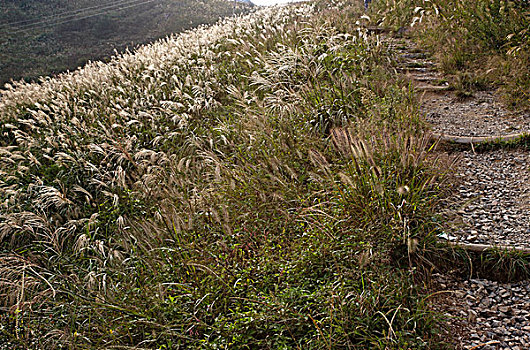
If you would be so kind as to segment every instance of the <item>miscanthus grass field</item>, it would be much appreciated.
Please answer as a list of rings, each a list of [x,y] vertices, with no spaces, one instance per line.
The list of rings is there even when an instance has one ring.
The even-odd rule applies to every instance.
[[[429,309],[429,294],[423,283],[422,252],[430,247],[438,225],[433,210],[441,195],[444,180],[421,122],[412,89],[394,73],[391,56],[379,38],[362,29],[362,4],[356,1],[321,2],[265,9],[176,35],[118,56],[106,64],[94,62],[77,71],[32,83],[11,83],[1,91],[0,104],[0,343],[14,349],[402,349],[441,348],[437,317]]]

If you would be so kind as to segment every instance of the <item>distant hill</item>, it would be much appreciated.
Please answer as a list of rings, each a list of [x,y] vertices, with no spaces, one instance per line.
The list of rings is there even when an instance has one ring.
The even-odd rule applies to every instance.
[[[222,17],[236,13],[247,12],[252,8],[252,3],[226,0],[46,0],[2,0],[0,4],[0,85],[12,79],[17,80],[22,79],[31,80],[43,75],[49,75],[76,68],[90,60],[103,59],[123,49],[148,42],[175,32],[179,32],[203,24],[212,23]]]

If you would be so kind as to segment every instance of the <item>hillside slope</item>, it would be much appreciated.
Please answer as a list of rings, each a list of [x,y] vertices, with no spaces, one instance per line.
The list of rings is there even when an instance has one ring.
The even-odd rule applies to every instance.
[[[251,10],[251,5],[224,0],[207,0],[203,1],[191,0],[123,0],[119,1],[101,0],[83,0],[73,1],[55,0],[43,2],[34,0],[16,1],[1,1],[0,8],[0,85],[10,80],[24,78],[29,79],[74,69],[90,60],[96,60],[108,57],[116,50],[121,51],[126,48],[149,42],[167,35],[204,24],[212,23],[222,17]]]
[[[396,73],[384,44],[361,27],[362,4],[357,1],[344,2],[320,1],[314,4],[269,8],[176,35],[112,58],[108,63],[94,62],[75,72],[46,79],[39,84],[15,83],[0,93],[0,341],[11,349],[73,348],[226,349],[343,349],[347,348],[418,349],[438,345],[436,320],[427,305],[428,293],[422,287],[417,247],[431,247],[437,224],[433,210],[441,191],[428,136],[423,133],[412,89]]]

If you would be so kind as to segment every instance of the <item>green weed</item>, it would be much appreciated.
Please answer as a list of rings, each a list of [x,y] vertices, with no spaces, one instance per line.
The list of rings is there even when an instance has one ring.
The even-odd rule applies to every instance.
[[[15,84],[1,93],[0,114],[2,128],[0,174],[2,213],[0,217],[1,265],[0,293],[8,311],[3,332],[10,345],[28,348],[142,348],[327,349],[355,348],[394,349],[443,347],[436,339],[436,320],[427,308],[412,256],[432,242],[435,223],[432,219],[443,175],[433,171],[432,146],[422,131],[412,90],[395,78],[382,45],[353,22],[344,20],[358,15],[356,6],[345,7],[348,11],[303,5],[273,8],[159,41],[114,58],[109,64],[92,63],[81,70],[36,84]]]

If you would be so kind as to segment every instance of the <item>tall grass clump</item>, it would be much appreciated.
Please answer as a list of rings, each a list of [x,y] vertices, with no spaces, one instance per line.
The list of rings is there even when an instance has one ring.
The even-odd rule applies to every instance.
[[[491,87],[500,87],[506,102],[511,107],[524,109],[528,107],[529,93],[529,69],[530,53],[529,28],[530,8],[528,1],[506,0],[474,0],[470,1],[454,0],[402,0],[398,1],[382,1],[375,3],[374,14],[384,24],[395,28],[404,27],[414,27],[413,33],[424,46],[433,52],[444,72],[453,76],[453,82],[456,88],[470,90]]]
[[[435,319],[428,310],[414,263],[436,228],[432,211],[440,191],[441,175],[433,171],[429,142],[418,123],[412,92],[393,77],[383,45],[349,20],[361,10],[354,4],[325,5],[321,3],[266,9],[168,38],[114,58],[109,64],[93,63],[76,72],[42,80],[39,84],[14,83],[1,92],[0,109],[0,291],[3,313],[0,339],[16,348],[148,348],[152,349],[217,348],[333,349],[340,348],[416,349],[437,346]]]

